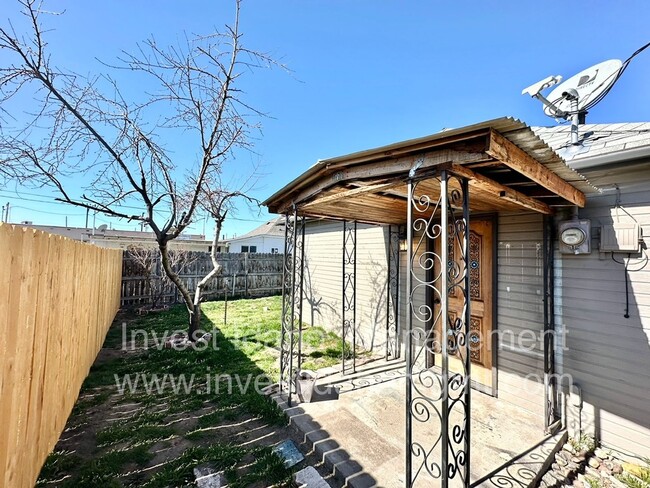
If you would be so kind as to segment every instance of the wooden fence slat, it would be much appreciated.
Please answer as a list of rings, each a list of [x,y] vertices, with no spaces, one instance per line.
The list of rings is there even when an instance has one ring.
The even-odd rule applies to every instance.
[[[0,433],[0,488],[33,487],[43,463],[56,443],[77,398],[79,390],[100,348],[119,307],[122,266],[122,251],[102,248],[33,230],[6,224],[0,224],[0,346],[0,417],[4,421]]]
[[[259,297],[282,293],[282,283],[283,255],[275,254],[219,253],[216,258],[222,266],[222,271],[204,290],[204,296],[208,299],[223,298],[226,292],[230,296]],[[127,309],[154,305],[155,297],[159,295],[160,301],[158,305],[177,303],[181,298],[173,285],[163,278],[163,272],[156,258],[157,250],[151,250],[153,258],[152,274],[148,277],[144,275],[142,267],[137,264],[132,254],[127,250],[124,254],[121,288],[121,305]],[[187,259],[191,264],[177,270],[181,279],[192,293],[199,280],[213,268],[209,253],[189,252]]]
[[[2,409],[0,413],[0,418],[5,419],[12,418],[14,406],[17,402],[16,398],[20,393],[20,387],[17,387],[16,359],[18,355],[15,346],[18,334],[18,326],[17,321],[20,311],[20,299],[23,252],[23,232],[10,233],[8,245],[20,250],[12,255],[8,271],[10,275],[9,294],[7,304],[7,314],[5,320],[5,328],[2,339],[9,345],[3,366],[2,375],[6,386],[2,398]],[[4,429],[0,429],[0,462],[2,462],[2,476],[3,486],[12,487],[10,481],[11,473],[9,468],[12,461],[12,449],[15,445],[15,432],[19,421],[17,417],[13,422],[9,422]]]
[[[12,262],[15,258],[8,241],[12,236],[7,234],[2,236],[4,239],[0,240],[4,245],[0,245],[0,267],[3,271],[0,275],[0,324],[9,324],[9,303],[11,287],[11,270]],[[0,418],[5,418],[4,415],[10,410],[10,406],[12,389],[9,384],[9,374],[2,374],[0,377]],[[10,360],[10,355],[14,354],[15,349],[8,342],[6,334],[0,341],[0,371],[7,372],[9,368]],[[6,467],[6,458],[9,451],[7,433],[3,428],[0,432],[0,468]],[[0,486],[4,486],[4,470],[0,476]],[[10,332],[2,330],[7,334]],[[4,231],[0,227],[0,232]]]
[[[36,444],[28,451],[30,455],[28,462],[29,467],[38,465],[42,451],[39,447],[42,437],[40,432],[44,415],[44,384],[46,365],[45,359],[49,330],[49,310],[45,307],[36,307],[36,313],[34,335],[34,351],[32,359],[32,377],[30,393],[30,403],[28,415],[28,426],[27,439]],[[39,260],[36,265],[39,270],[39,276],[37,302],[44,303],[51,303],[52,292],[51,281],[53,267],[49,264],[50,252],[50,239],[48,234],[38,232],[37,237],[41,243],[41,248],[39,252]]]

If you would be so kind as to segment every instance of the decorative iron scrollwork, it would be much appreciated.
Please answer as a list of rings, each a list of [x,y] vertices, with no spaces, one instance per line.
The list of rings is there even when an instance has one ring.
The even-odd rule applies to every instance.
[[[349,354],[352,360],[352,372],[356,371],[356,283],[357,273],[357,223],[353,222],[343,221],[343,247],[342,270],[343,277],[342,292],[342,373],[346,374],[346,359]],[[348,347],[347,340],[352,335],[352,345]]]
[[[304,217],[298,215],[295,209],[293,215],[285,214],[285,240],[282,291],[283,289],[282,308],[280,371],[279,389],[281,393],[287,391],[288,405],[291,406],[295,372],[301,368],[302,318],[304,254],[304,240],[305,222]]]
[[[442,170],[439,176],[418,181],[416,171],[409,182],[407,244],[408,254],[407,285],[408,309],[406,331],[408,340],[406,361],[407,375],[407,418],[406,427],[407,449],[407,487],[432,486],[432,481],[436,479],[442,488],[452,485],[469,487],[470,429],[470,320],[469,300],[469,214],[467,181]],[[451,296],[462,305],[458,311],[449,310],[449,300]],[[432,241],[438,245],[426,245]]]
[[[386,360],[399,359],[401,355],[399,337],[400,333],[399,328],[399,284],[400,236],[399,227],[391,225],[388,229],[388,257],[387,301],[386,324]]]

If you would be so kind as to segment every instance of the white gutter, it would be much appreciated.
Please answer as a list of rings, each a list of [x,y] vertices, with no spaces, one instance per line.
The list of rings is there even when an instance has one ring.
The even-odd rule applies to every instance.
[[[567,161],[567,164],[573,169],[578,170],[613,164],[618,164],[632,160],[650,157],[650,145],[630,149],[626,149],[605,154],[571,160]]]

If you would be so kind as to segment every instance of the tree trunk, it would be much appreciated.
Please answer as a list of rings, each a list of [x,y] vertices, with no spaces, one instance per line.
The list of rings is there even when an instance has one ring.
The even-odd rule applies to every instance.
[[[201,316],[201,310],[200,306],[204,288],[215,276],[221,272],[222,266],[218,263],[216,253],[217,255],[218,240],[223,222],[223,218],[217,218],[215,224],[215,230],[210,255],[213,266],[213,269],[197,283],[194,295],[194,299],[192,308],[193,312],[190,313],[190,335],[199,330]]]
[[[192,309],[189,316],[189,326],[188,335],[191,341],[194,341],[198,339],[195,335],[198,330],[200,330],[201,314],[201,308],[200,303],[196,304],[193,304]]]
[[[169,257],[169,251],[166,242],[162,244],[159,243],[159,247],[163,268],[167,276],[175,285],[180,292],[189,315],[188,334],[188,338],[191,342],[195,340],[194,334],[198,328],[200,321],[200,301],[198,301],[196,306],[189,291],[176,272],[172,268]]]

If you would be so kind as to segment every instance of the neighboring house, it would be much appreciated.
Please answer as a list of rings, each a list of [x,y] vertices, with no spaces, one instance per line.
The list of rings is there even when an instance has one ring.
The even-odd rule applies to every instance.
[[[229,247],[229,252],[236,253],[265,253],[280,254],[284,252],[284,242],[285,228],[284,219],[280,218],[276,218],[263,224],[249,232],[243,235],[229,239],[225,241]]]
[[[348,321],[353,316],[345,294],[355,289],[357,344],[390,357],[394,339],[404,355],[404,331],[409,315],[406,283],[411,268],[413,325],[429,334],[436,326],[431,318],[418,320],[419,311],[435,311],[440,298],[434,296],[436,266],[426,260],[441,249],[432,234],[435,218],[417,210],[421,200],[409,199],[406,181],[420,179],[416,189],[435,200],[441,193],[435,170],[442,168],[468,179],[469,185],[472,332],[479,345],[472,357],[472,384],[475,389],[545,418],[548,426],[558,419],[572,433],[593,433],[605,444],[639,455],[650,456],[650,271],[646,250],[650,233],[650,124],[592,124],[580,126],[581,146],[570,146],[570,127],[531,128],[511,118],[503,118],[319,162],[264,202],[271,212],[305,217],[302,320],[341,332],[344,312]],[[591,235],[591,252],[584,254],[563,254],[557,236],[558,223],[572,219],[575,211]],[[344,244],[344,224],[356,221],[356,253],[354,286],[342,266],[349,244]],[[408,215],[432,219],[427,228],[412,226],[411,252],[407,240]],[[614,248],[627,238],[635,249],[623,252],[599,252],[601,239]],[[555,391],[545,387],[545,374],[572,375],[572,386],[560,377]],[[460,315],[462,307],[450,293],[448,299],[451,320]],[[427,351],[426,366],[439,364],[438,353]],[[556,331],[555,347],[544,339],[546,330]],[[395,263],[393,240],[399,238],[400,250]],[[622,224],[625,232],[612,234],[614,222]],[[639,225],[645,237],[634,236],[634,223]],[[524,345],[518,341],[524,331],[530,332]],[[461,185],[452,179],[449,184],[454,192]],[[452,201],[451,206],[462,209],[462,202]],[[412,252],[412,268],[406,262]]]
[[[60,235],[76,240],[92,243],[101,247],[125,249],[130,246],[145,247],[157,247],[154,232],[146,232],[108,229],[103,226],[96,229],[58,226],[36,225],[26,222],[20,224],[53,234]],[[176,239],[170,242],[170,248],[191,251],[211,252],[212,241],[205,240],[205,236],[200,235],[183,234]],[[218,252],[226,252],[226,247],[224,243],[220,243],[224,250]]]

